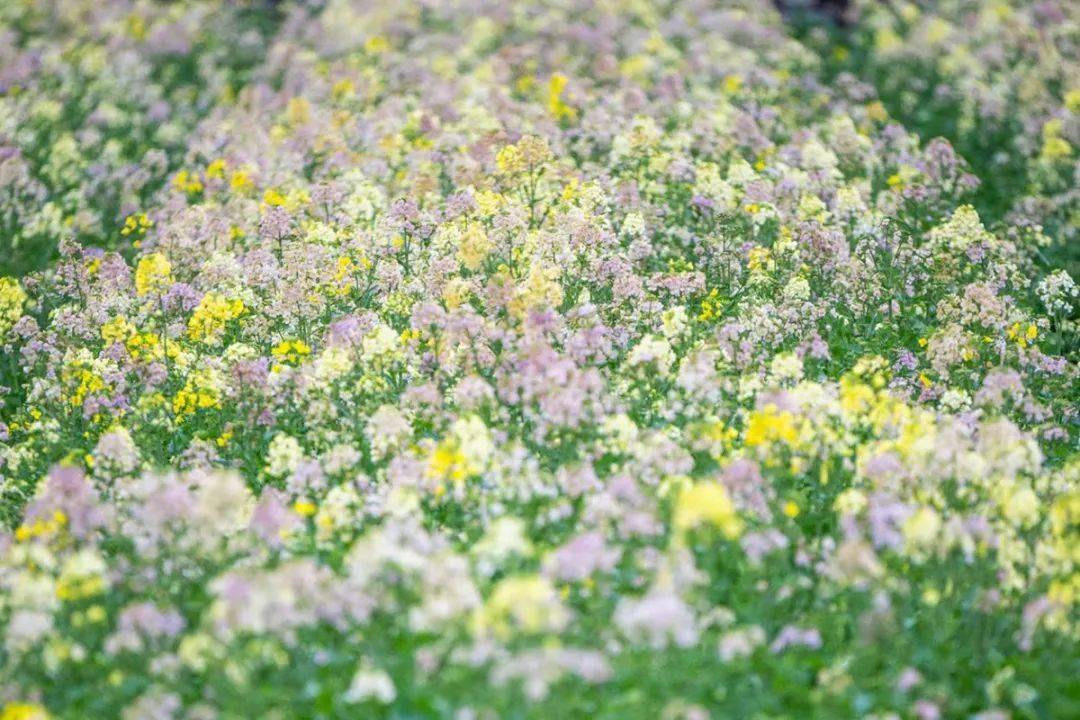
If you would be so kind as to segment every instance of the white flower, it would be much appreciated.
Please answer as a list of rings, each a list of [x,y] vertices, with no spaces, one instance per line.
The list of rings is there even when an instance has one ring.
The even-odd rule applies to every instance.
[[[630,353],[627,363],[632,367],[653,363],[660,375],[667,375],[675,360],[675,356],[667,340],[651,334],[643,337]]]
[[[1018,527],[1025,528],[1035,523],[1039,518],[1039,500],[1032,488],[1024,486],[1014,490],[1003,505],[1002,509],[1004,517]]]
[[[971,403],[971,398],[963,389],[949,389],[943,395],[941,399],[941,406],[953,412],[957,412],[965,409],[969,407]]]
[[[371,330],[367,335],[362,342],[362,351],[365,358],[370,358],[379,356],[393,351],[397,347],[398,341],[398,335],[387,325],[381,323]]]
[[[489,460],[494,453],[495,447],[488,429],[482,420],[477,415],[471,415],[465,418],[460,418],[451,425],[450,431],[457,439],[458,449],[463,456],[471,474],[477,474],[482,472],[487,468]]]
[[[641,237],[645,236],[646,228],[644,219],[640,212],[631,212],[626,217],[622,229],[625,234],[631,237]]]
[[[1050,314],[1057,316],[1068,316],[1072,311],[1072,300],[1080,296],[1080,290],[1067,271],[1059,268],[1049,275],[1040,282],[1036,291],[1038,296]]]
[[[396,688],[390,676],[383,670],[376,668],[365,658],[360,664],[344,697],[347,702],[356,703],[373,700],[381,704],[389,704],[396,699]]]
[[[798,381],[802,379],[803,375],[803,361],[794,353],[789,352],[779,354],[773,358],[770,367],[770,371],[773,377],[779,381]]]
[[[685,331],[688,325],[688,317],[685,308],[681,306],[677,306],[664,312],[662,317],[663,325],[663,333],[666,338],[670,340],[680,337]]]
[[[833,177],[839,177],[840,173],[837,169],[838,159],[834,153],[816,140],[811,140],[802,147],[802,163],[805,169],[822,171]]]
[[[490,525],[486,533],[472,548],[472,553],[478,563],[482,574],[491,575],[509,558],[515,555],[526,557],[532,553],[532,548],[527,536],[525,523],[517,517],[500,517]]]
[[[804,302],[810,299],[810,289],[808,281],[805,278],[797,276],[792,278],[787,284],[782,292],[785,300],[791,302]]]
[[[304,455],[302,448],[296,439],[283,433],[278,433],[271,441],[267,455],[267,461],[266,472],[273,477],[283,477],[295,471]]]

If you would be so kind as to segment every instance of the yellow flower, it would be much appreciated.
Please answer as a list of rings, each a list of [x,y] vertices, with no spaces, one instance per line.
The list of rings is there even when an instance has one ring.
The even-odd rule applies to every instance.
[[[144,212],[139,212],[126,217],[121,233],[124,236],[133,235],[143,235],[153,226],[153,222],[149,218]]]
[[[228,299],[217,293],[212,292],[206,294],[200,301],[188,323],[188,335],[192,340],[210,343],[217,342],[224,331],[228,322],[237,318],[244,314],[245,308],[243,302],[238,299]]]
[[[265,191],[262,202],[268,206],[284,206],[287,202],[287,198],[280,192],[274,188],[270,188]]]
[[[55,595],[61,601],[77,601],[102,594],[107,588],[105,573],[107,569],[104,558],[94,550],[84,549],[70,556],[64,563],[56,583]]]
[[[61,511],[56,510],[50,518],[39,518],[29,525],[22,525],[17,528],[15,534],[16,541],[21,542],[40,537],[47,537],[57,534],[67,523],[67,515]]]
[[[938,513],[930,507],[921,507],[906,520],[902,527],[902,531],[908,551],[918,553],[931,548],[936,542],[943,523]]]
[[[494,446],[488,429],[479,417],[473,415],[464,418],[460,418],[452,424],[449,435],[434,448],[428,460],[427,474],[430,478],[438,480],[449,480],[459,484],[467,478],[482,473],[486,468],[494,450]]]
[[[294,128],[305,124],[310,121],[311,113],[311,107],[310,103],[306,98],[300,97],[291,97],[287,104],[286,111],[287,122]]]
[[[1060,136],[1062,129],[1062,122],[1060,118],[1055,118],[1046,122],[1042,129],[1043,145],[1041,152],[1042,159],[1049,160],[1056,160],[1069,157],[1072,153],[1072,148],[1068,141]]]
[[[429,477],[436,479],[448,479],[456,483],[463,482],[468,475],[467,460],[459,448],[455,438],[447,438],[436,446],[428,461],[427,473]]]
[[[364,51],[370,54],[379,54],[387,52],[390,48],[390,42],[385,36],[379,35],[372,35],[364,41]]]
[[[23,309],[27,296],[16,279],[9,277],[0,277],[0,340],[4,337],[9,329],[21,318]]]
[[[563,628],[569,620],[569,613],[560,600],[557,590],[547,578],[540,575],[525,575],[504,578],[497,584],[484,606],[474,617],[474,630],[479,634],[491,633],[503,639],[508,638],[514,630],[526,633],[535,633],[547,631],[557,631]]]
[[[750,415],[744,440],[747,446],[754,447],[771,443],[778,440],[791,445],[798,439],[798,433],[795,426],[794,417],[789,411],[780,411],[775,404],[768,404],[763,409],[753,411]]]
[[[493,244],[489,239],[481,225],[472,223],[462,234],[457,254],[457,258],[465,268],[471,271],[476,271],[480,269],[493,248]]]
[[[1001,509],[1004,517],[1015,526],[1021,528],[1029,527],[1037,522],[1040,516],[1040,505],[1038,497],[1030,487],[1019,487],[1008,494],[1001,504]]]
[[[353,96],[356,90],[355,84],[349,78],[345,78],[335,82],[331,89],[331,93],[334,100],[340,101]]]
[[[1073,113],[1080,113],[1080,87],[1066,92],[1063,99],[1066,109]]]
[[[561,73],[554,73],[549,80],[547,106],[550,113],[558,120],[568,119],[571,120],[576,117],[577,111],[563,101],[562,96],[568,83],[568,78]]]
[[[560,273],[558,269],[553,267],[543,269],[535,264],[530,271],[529,275],[518,289],[509,307],[510,312],[516,317],[523,318],[529,310],[544,308],[557,308],[562,302],[564,298],[564,292],[558,280]]]
[[[50,716],[46,709],[40,705],[29,703],[16,703],[7,703],[0,713],[0,720],[49,720]]]
[[[726,304],[720,294],[718,289],[714,288],[709,293],[702,301],[701,306],[701,310],[696,318],[702,322],[708,322],[720,317],[721,314]]]
[[[500,149],[496,155],[496,164],[499,171],[505,174],[513,174],[523,169],[524,165],[522,161],[521,154],[515,145],[507,145]]]
[[[141,16],[136,13],[131,13],[125,20],[125,30],[132,38],[138,41],[144,41],[147,35],[147,29],[145,20]]]
[[[729,539],[737,538],[742,533],[743,525],[724,486],[717,482],[706,481],[696,483],[681,492],[676,504],[673,521],[675,528],[681,531],[691,530],[704,524],[716,526]]]
[[[193,195],[202,192],[203,188],[203,184],[197,174],[184,170],[180,170],[174,177],[172,183],[174,188],[182,192]]]
[[[298,500],[294,503],[293,510],[299,515],[303,517],[309,517],[315,514],[317,510],[317,506],[313,502],[306,500]]]
[[[231,173],[229,183],[232,190],[239,194],[246,194],[254,189],[254,183],[247,171],[241,169]]]
[[[757,246],[748,251],[748,269],[753,272],[761,272],[773,270],[774,264],[771,253],[769,248]]]
[[[159,251],[145,256],[140,259],[135,274],[135,285],[137,294],[141,297],[150,293],[160,293],[172,283],[171,265],[167,258]]]
[[[173,412],[181,422],[185,416],[190,415],[201,409],[221,408],[221,391],[219,378],[209,368],[193,373],[187,380],[183,388],[174,396],[172,404]]]
[[[462,278],[454,278],[447,283],[443,291],[443,299],[448,309],[452,310],[457,308],[467,301],[471,294],[471,289],[468,281]]]
[[[218,159],[213,161],[208,165],[205,173],[207,178],[217,179],[221,179],[225,178],[226,162],[224,159]]]
[[[106,385],[102,377],[84,362],[78,361],[62,371],[62,377],[66,385],[74,386],[74,390],[68,395],[69,402],[75,406],[81,406],[87,396],[96,394],[106,390]]]
[[[136,329],[124,316],[119,316],[101,326],[100,333],[102,338],[108,347],[117,342],[125,342],[135,333]]]
[[[297,364],[305,357],[311,354],[311,347],[301,340],[284,340],[273,347],[271,351],[272,355],[290,364]]]
[[[160,336],[147,332],[142,333],[134,333],[127,337],[125,345],[133,358],[138,360],[159,359],[165,355]],[[175,357],[179,349],[174,344],[168,345],[169,357]]]
[[[536,170],[552,159],[552,153],[546,140],[540,137],[527,135],[523,137],[514,145],[507,145],[500,149],[496,156],[496,163],[499,171],[504,174],[514,174],[526,170]]]

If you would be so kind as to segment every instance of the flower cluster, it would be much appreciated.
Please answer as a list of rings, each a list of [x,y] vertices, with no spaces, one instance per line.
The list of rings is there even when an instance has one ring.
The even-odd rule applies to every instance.
[[[76,0],[0,8],[0,131],[0,241],[56,250],[33,270],[14,252],[0,290],[0,720],[105,717],[139,720],[396,717],[484,720],[498,718],[1031,718],[1072,716],[1080,673],[1080,433],[1076,282],[1063,255],[1073,239],[1079,116],[1075,13],[1063,3],[858,3],[844,37],[787,23],[768,3],[454,0],[446,3],[283,2],[271,9],[223,1]],[[1038,100],[987,109],[1008,87]],[[953,112],[957,125],[937,131],[920,112]],[[992,125],[1003,157],[981,152]],[[911,100],[931,77],[935,104]]]
[[[1045,2],[953,0],[929,4],[897,0],[859,0],[852,11],[858,19],[853,30],[842,37],[819,32],[815,39],[834,75],[854,74],[874,84],[886,110],[923,137],[944,136],[969,160],[983,182],[974,199],[981,212],[1003,221],[1009,232],[1027,235],[1057,262],[1068,263],[1073,274],[1080,271],[1068,248],[1076,242],[1080,203],[1076,190],[1080,169],[1080,70],[1075,60],[1080,42],[1080,10],[1073,1],[1051,0]]]

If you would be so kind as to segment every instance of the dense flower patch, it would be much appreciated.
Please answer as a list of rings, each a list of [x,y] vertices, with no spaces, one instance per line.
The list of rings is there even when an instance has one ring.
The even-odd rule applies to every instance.
[[[1076,256],[1080,130],[1080,15],[1071,2],[855,3],[850,27],[802,26],[762,2],[378,2],[335,0],[258,5],[220,1],[73,0],[0,5],[0,320],[0,719],[487,718],[978,718],[1072,718],[1080,704],[1080,484]]]

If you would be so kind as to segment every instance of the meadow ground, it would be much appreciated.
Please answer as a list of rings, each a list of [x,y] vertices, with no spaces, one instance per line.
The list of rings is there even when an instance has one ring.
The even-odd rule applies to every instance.
[[[840,21],[755,0],[433,0],[390,3],[373,0],[8,0],[0,3],[0,720],[578,719],[707,720],[1062,720],[1080,717],[1080,289],[1080,4],[1066,0],[853,1]]]

